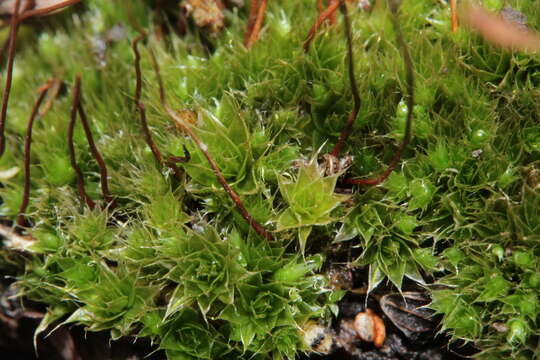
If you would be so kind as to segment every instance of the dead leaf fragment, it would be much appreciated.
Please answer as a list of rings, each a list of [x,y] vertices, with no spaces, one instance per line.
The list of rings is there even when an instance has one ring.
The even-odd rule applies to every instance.
[[[500,15],[493,13],[479,6],[475,5],[462,8],[461,17],[463,22],[487,41],[492,44],[503,49],[524,51],[525,52],[540,52],[540,35],[527,28],[523,14],[517,15],[515,11],[511,12],[507,10]]]
[[[431,301],[425,294],[418,292],[404,292],[385,295],[380,300],[380,304],[381,308],[385,314],[399,330],[400,330],[410,339],[414,341],[420,338],[423,334],[431,332],[436,328],[437,324],[433,318],[434,311],[426,307]]]
[[[224,16],[222,12],[223,6],[220,0],[185,0],[181,5],[185,10],[187,14],[192,16],[193,20],[198,27],[207,28],[211,35],[216,35],[220,32],[224,25]]]
[[[6,248],[13,250],[25,252],[33,252],[32,247],[36,244],[36,239],[30,236],[25,236],[17,234],[11,227],[4,225],[0,225],[0,239],[4,237],[3,244]]]

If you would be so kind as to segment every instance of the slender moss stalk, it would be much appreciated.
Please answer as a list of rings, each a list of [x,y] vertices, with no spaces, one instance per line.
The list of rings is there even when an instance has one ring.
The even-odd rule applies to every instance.
[[[14,12],[11,19],[8,48],[8,56],[7,71],[2,102],[2,106],[0,112],[0,158],[3,156],[6,144],[5,133],[5,128],[8,105],[12,82],[12,76],[15,53],[17,36],[19,25],[19,16],[20,0],[16,0],[15,5]]]
[[[248,21],[248,27],[249,31],[246,34],[247,40],[245,44],[249,50],[257,40],[258,40],[262,26],[267,5],[267,0],[261,0],[257,5],[258,9],[257,10],[256,17],[250,30]],[[249,21],[252,22],[252,16],[253,8],[250,11],[250,17]],[[252,2],[252,6],[255,4]]]
[[[25,139],[24,152],[24,186],[21,205],[20,204],[19,214],[17,218],[17,224],[21,227],[25,227],[26,223],[24,214],[29,203],[30,187],[31,174],[30,171],[30,157],[32,137],[32,133],[34,121],[40,107],[46,95],[52,84],[51,80],[39,89],[39,95],[32,109],[28,122]]]
[[[84,179],[82,171],[78,165],[76,159],[74,143],[74,130],[80,99],[80,79],[81,78],[77,77],[72,92],[72,103],[70,120],[67,133],[68,139],[68,147],[70,158],[71,164],[76,174],[77,178],[77,187],[79,195],[82,201],[86,203],[89,208],[93,209],[95,205],[94,201],[88,196],[85,190]]]
[[[140,59],[141,61],[140,53],[138,49],[138,43],[147,35],[144,33],[142,33],[134,39],[132,43],[132,47],[135,57],[134,63],[136,76],[136,86],[135,90],[134,99],[135,105],[139,113],[140,117],[141,124],[141,128],[143,132],[145,140],[152,152],[158,164],[162,165],[163,159],[160,151],[157,147],[153,140],[149,129],[147,124],[145,106],[141,103],[142,83],[142,75],[140,65]]]
[[[114,200],[111,196],[109,191],[108,182],[107,168],[105,162],[98,149],[95,143],[82,103],[82,98],[81,91],[79,88],[79,99],[77,108],[90,149],[91,152],[98,165],[100,172],[100,178],[101,188],[103,196],[107,203],[114,205]],[[80,75],[77,75],[76,80],[80,85],[80,81],[81,83]]]
[[[251,36],[253,29],[257,16],[258,10],[259,0],[251,0],[250,3],[250,11],[249,13],[247,26],[246,30],[244,34],[244,45],[248,46],[247,45]]]
[[[140,64],[140,53],[138,47],[138,43],[147,36],[144,30],[140,29],[141,31],[140,35],[135,38],[132,43],[132,48],[134,53],[135,59],[134,63],[136,75],[136,85],[134,97],[135,105],[140,117],[141,127],[145,140],[151,151],[157,163],[162,166],[166,163],[173,171],[178,180],[182,178],[182,172],[178,167],[175,162],[170,160],[164,161],[161,152],[153,140],[150,129],[149,129],[146,116],[146,110],[144,105],[141,100],[142,88],[142,74]],[[190,160],[186,158],[182,158],[186,162]]]
[[[355,77],[354,68],[354,57],[352,41],[352,35],[350,22],[347,7],[344,0],[340,0],[340,7],[344,20],[345,35],[347,44],[348,72],[352,95],[353,97],[353,109],[350,114],[337,142],[331,152],[332,156],[339,157],[344,144],[350,135],[354,123],[358,114],[361,105],[361,101]]]
[[[318,30],[327,19],[331,19],[333,15],[337,9],[340,5],[341,1],[335,1],[330,4],[321,14],[309,31],[303,46],[306,53],[309,49],[310,45]]]

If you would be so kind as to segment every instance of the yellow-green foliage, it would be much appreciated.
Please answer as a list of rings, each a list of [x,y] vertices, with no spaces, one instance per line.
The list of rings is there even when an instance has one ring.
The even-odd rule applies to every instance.
[[[351,197],[333,193],[341,174],[325,176],[315,160],[332,149],[352,107],[342,23],[322,29],[306,54],[301,45],[317,14],[315,0],[270,1],[261,38],[249,52],[242,44],[247,9],[226,10],[227,29],[214,39],[192,26],[184,38],[172,33],[159,41],[152,30],[154,12],[142,1],[91,0],[80,10],[55,15],[54,26],[39,31],[23,26],[16,60],[7,127],[8,147],[0,162],[2,180],[0,214],[13,221],[21,201],[23,173],[3,172],[22,167],[22,144],[25,126],[38,86],[53,76],[64,79],[68,91],[57,98],[51,110],[36,122],[31,160],[32,178],[28,217],[36,226],[29,231],[38,239],[31,254],[23,260],[8,249],[0,248],[0,267],[18,276],[21,293],[50,306],[40,330],[57,320],[86,325],[91,330],[110,329],[112,336],[134,335],[150,337],[173,359],[291,359],[303,349],[298,329],[308,319],[329,318],[336,300],[321,269],[327,255],[314,253],[342,241],[363,251],[352,263],[370,270],[370,289],[386,279],[400,287],[405,276],[419,282],[424,274],[435,281],[432,307],[443,315],[442,326],[456,339],[471,341],[480,351],[478,358],[539,358],[538,324],[540,279],[540,56],[505,52],[488,45],[463,27],[451,34],[449,7],[442,1],[403,0],[400,23],[413,56],[416,81],[413,138],[394,174],[380,186],[356,189]],[[370,14],[351,6],[356,72],[362,107],[344,152],[354,157],[348,177],[368,176],[384,170],[404,133],[405,72],[388,11],[381,0]],[[71,103],[70,91],[76,74],[81,73],[83,101],[98,146],[108,166],[111,193],[119,205],[112,211],[88,210],[78,199],[74,172],[69,163],[66,133]],[[270,243],[254,234],[222,189],[202,153],[186,135],[176,130],[160,104],[158,88],[147,50],[155,50],[171,107],[197,113],[195,129],[254,219],[274,232],[276,240]],[[170,170],[158,167],[143,137],[133,102],[135,79],[130,41],[138,34],[130,25],[130,17],[151,34],[142,44],[143,97],[153,138],[165,156],[183,156],[182,145],[191,152],[191,162],[178,165],[186,175],[178,180]],[[75,130],[75,149],[90,197],[102,205],[98,170],[79,122]],[[530,28],[540,30],[540,2],[524,0],[489,1],[489,7],[499,10],[506,3],[528,15]],[[121,26],[126,35],[115,41],[104,41],[112,26]],[[215,52],[209,55],[200,38],[215,45]]]

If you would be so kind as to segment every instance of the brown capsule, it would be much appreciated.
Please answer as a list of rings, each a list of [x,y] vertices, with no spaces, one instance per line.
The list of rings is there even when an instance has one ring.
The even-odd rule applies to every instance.
[[[357,314],[354,320],[354,327],[358,335],[363,341],[370,342],[374,343],[375,347],[379,348],[383,345],[385,338],[385,327],[384,323],[381,318],[377,315],[370,309],[366,309],[366,312],[361,312]]]

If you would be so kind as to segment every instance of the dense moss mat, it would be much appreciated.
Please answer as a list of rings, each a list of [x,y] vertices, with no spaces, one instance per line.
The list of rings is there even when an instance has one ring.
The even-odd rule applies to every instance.
[[[68,90],[57,98],[51,110],[36,122],[32,147],[31,201],[27,213],[34,226],[29,232],[39,241],[22,253],[5,246],[0,249],[2,271],[16,273],[22,295],[50,305],[40,330],[57,320],[84,325],[90,330],[110,329],[113,338],[130,335],[153,338],[171,359],[293,358],[296,352],[307,350],[298,331],[308,319],[329,319],[342,292],[332,289],[324,272],[336,243],[360,250],[350,263],[370,269],[370,288],[386,280],[400,288],[404,277],[427,284],[433,296],[432,308],[443,315],[442,328],[456,340],[470,341],[479,349],[478,358],[539,359],[540,219],[540,56],[500,51],[462,28],[451,34],[449,7],[439,1],[403,1],[400,22],[413,56],[417,91],[412,141],[398,169],[380,186],[355,189],[351,197],[334,193],[340,175],[323,176],[315,160],[332,149],[352,105],[341,19],[318,35],[307,54],[301,44],[317,15],[314,1],[270,1],[262,37],[249,52],[242,45],[247,9],[226,12],[227,28],[215,39],[192,27],[183,38],[173,33],[159,41],[151,34],[142,47],[143,95],[154,140],[165,155],[181,156],[185,145],[192,155],[189,163],[179,165],[186,173],[181,179],[157,165],[143,138],[133,100],[135,78],[130,41],[138,34],[130,25],[128,13],[152,34],[153,14],[144,3],[91,0],[81,12],[68,11],[57,15],[57,26],[38,32],[25,27],[17,54],[7,128],[8,147],[0,162],[0,170],[22,169],[22,145],[26,123],[39,86],[52,76],[64,79]],[[403,135],[406,114],[404,68],[387,9],[382,4],[369,13],[351,8],[357,79],[363,105],[345,151],[355,158],[347,176],[367,176],[384,170]],[[70,166],[66,134],[71,106],[70,90],[76,74],[81,73],[83,101],[97,144],[109,168],[110,190],[119,205],[113,210],[88,209],[79,202],[74,171]],[[158,89],[148,52],[151,47],[157,54],[170,105],[186,116],[194,114],[196,131],[255,219],[275,232],[274,243],[260,238],[247,226],[221,188],[204,157],[190,139],[175,129],[160,103]],[[90,154],[80,122],[75,129],[76,151],[90,197],[102,205],[97,164]],[[0,210],[4,219],[15,219],[21,200],[24,172],[3,172]],[[508,4],[528,16],[530,28],[540,30],[540,2],[513,0],[485,4],[496,10]],[[117,25],[126,33],[112,41],[107,34]],[[206,45],[210,40],[216,48],[210,56]]]

